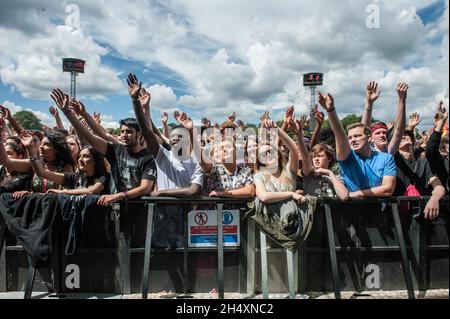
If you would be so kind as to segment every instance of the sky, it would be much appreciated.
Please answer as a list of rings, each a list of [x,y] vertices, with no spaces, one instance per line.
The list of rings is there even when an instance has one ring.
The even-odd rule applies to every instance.
[[[54,103],[50,98],[50,90],[57,87],[69,92],[71,75],[62,72],[62,57],[80,58],[86,61],[85,73],[77,76],[77,97],[83,101],[89,112],[101,112],[104,127],[117,127],[120,119],[134,116],[126,84],[128,72],[135,73],[152,96],[151,110],[155,125],[161,125],[159,118],[164,111],[172,114],[175,109],[186,111],[197,125],[203,116],[219,124],[233,111],[246,122],[256,123],[264,110],[270,110],[272,119],[280,120],[288,107],[294,104],[297,116],[309,113],[310,91],[302,85],[302,73],[324,72],[324,85],[318,89],[332,94],[340,117],[350,114],[363,114],[366,83],[377,80],[382,93],[375,105],[373,116],[382,121],[394,120],[397,101],[395,87],[398,82],[408,82],[407,114],[418,112],[422,119],[419,129],[431,128],[434,110],[441,99],[449,106],[449,0],[319,0],[247,1],[229,0],[109,1],[0,0],[0,103],[15,112],[30,109],[47,125],[54,126],[55,122],[47,110]]]

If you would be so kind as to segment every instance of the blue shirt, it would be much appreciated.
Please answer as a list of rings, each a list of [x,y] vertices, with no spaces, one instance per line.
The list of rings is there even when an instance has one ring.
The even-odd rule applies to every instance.
[[[368,158],[364,158],[353,150],[352,149],[349,155],[345,160],[339,162],[341,170],[341,174],[344,180],[345,185],[350,192],[373,188],[381,185],[384,176],[396,176],[397,174],[394,158],[391,154],[372,150],[371,154]]]

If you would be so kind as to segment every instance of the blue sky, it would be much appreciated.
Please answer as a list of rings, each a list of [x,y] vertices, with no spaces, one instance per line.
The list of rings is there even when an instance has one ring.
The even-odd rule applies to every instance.
[[[325,72],[325,86],[321,89],[334,93],[338,110],[341,116],[352,113],[360,114],[367,82],[373,80],[380,82],[382,95],[373,116],[387,121],[394,118],[394,111],[386,113],[386,107],[395,111],[396,98],[395,87],[397,82],[407,82],[411,86],[408,102],[408,112],[418,111],[423,118],[422,126],[430,125],[434,106],[442,99],[448,104],[448,1],[376,1],[380,14],[380,27],[369,29],[365,22],[369,14],[366,9],[373,1],[346,0],[337,2],[317,1],[312,3],[305,0],[261,3],[257,1],[188,1],[174,0],[165,2],[137,0],[128,4],[117,0],[107,2],[72,1],[78,8],[79,25],[72,20],[76,13],[67,9],[68,1],[6,1],[0,2],[0,102],[16,111],[30,108],[47,124],[53,123],[47,109],[52,103],[49,97],[51,88],[60,87],[68,91],[70,75],[61,73],[61,58],[70,56],[86,59],[86,74],[79,75],[77,96],[87,104],[88,110],[102,113],[105,126],[115,126],[121,118],[133,116],[125,79],[129,72],[135,73],[152,94],[152,116],[158,125],[161,112],[179,109],[188,112],[197,123],[204,115],[214,122],[222,122],[228,113],[234,111],[245,121],[256,122],[261,112],[270,108],[273,118],[279,119],[288,106],[294,104],[299,115],[308,112],[309,94],[298,80],[303,72],[320,71]]]

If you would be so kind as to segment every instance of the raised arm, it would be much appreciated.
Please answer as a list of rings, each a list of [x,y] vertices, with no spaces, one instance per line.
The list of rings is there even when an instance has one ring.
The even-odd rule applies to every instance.
[[[318,103],[327,111],[331,128],[335,135],[336,147],[337,160],[345,160],[350,155],[351,150],[347,135],[337,114],[335,109],[333,97],[329,94],[325,95],[319,92]]]
[[[313,172],[314,170],[311,157],[309,153],[308,149],[304,141],[303,129],[307,126],[307,118],[305,114],[298,120],[291,122],[291,128],[295,133],[297,137],[297,141],[302,161],[302,166],[303,176],[307,176]]]
[[[314,117],[316,121],[317,124],[312,135],[310,143],[310,148],[311,148],[318,143],[320,132],[321,129],[324,121],[324,113],[318,111],[318,105],[316,105],[314,109]]]
[[[163,136],[164,136],[168,139],[169,139],[169,135],[168,120],[168,116],[167,112],[163,112],[162,117],[161,115],[161,119],[163,126]]]
[[[107,150],[107,142],[103,139],[97,136],[90,132],[88,128],[84,126],[74,113],[69,106],[69,103],[73,105],[78,103],[75,101],[69,101],[69,96],[58,89],[54,89],[51,95],[52,99],[56,102],[56,104],[63,112],[72,125],[79,134],[83,138],[96,150],[103,155],[105,155]]]
[[[29,155],[31,159],[31,165],[36,174],[37,175],[46,179],[54,182],[59,185],[64,185],[64,174],[62,173],[53,172],[47,169],[39,157],[39,150],[33,145],[32,140],[32,135],[25,135],[21,138],[23,144],[26,148]]]
[[[403,83],[399,83],[396,88],[399,99],[398,102],[396,118],[394,129],[394,133],[392,138],[388,146],[388,152],[393,155],[394,155],[398,152],[399,146],[405,130],[406,122],[406,107],[407,91],[409,87],[408,84]]]
[[[296,143],[290,138],[288,134],[277,126],[275,122],[268,119],[263,122],[264,128],[269,129],[276,130],[277,136],[282,144],[284,144],[289,150],[289,160],[287,166],[291,171],[296,173],[298,170],[298,163],[299,159],[298,154],[298,149]]]
[[[438,107],[434,117],[434,127],[435,125],[434,131],[440,134],[442,133],[442,130],[447,120],[447,113],[446,109],[443,104],[443,101],[440,101],[438,105]]]
[[[127,80],[128,88],[129,93],[132,99],[133,107],[139,126],[146,142],[146,146],[152,155],[156,158],[159,151],[159,146],[160,144],[153,130],[151,122],[151,118],[145,115],[143,107],[140,100],[140,93],[142,86],[142,82],[139,82],[136,75],[130,73]],[[151,110],[148,110],[149,115]]]
[[[294,106],[290,106],[285,113],[283,121],[281,128],[281,130],[286,131],[289,127],[290,123],[292,122],[294,113]]]
[[[14,129],[19,136],[24,130],[18,122],[11,113],[9,109],[1,105],[0,106],[0,111],[9,122]]]
[[[211,160],[208,155],[204,152],[200,142],[197,137],[201,137],[201,135],[193,125],[193,121],[189,118],[185,112],[179,113],[178,111],[174,111],[174,116],[178,123],[180,123],[183,127],[189,131],[191,139],[191,144],[194,156],[198,162],[203,172],[207,173],[211,171],[213,164]]]
[[[362,117],[362,123],[370,127],[371,126],[372,118],[372,112],[374,103],[378,98],[380,95],[381,91],[377,90],[378,86],[378,82],[371,82],[367,85],[366,92],[366,99],[363,116]]]
[[[419,113],[415,112],[410,115],[408,125],[406,128],[406,130],[408,130],[414,132],[417,125],[420,124],[421,121]]]
[[[57,109],[56,107],[50,106],[49,109],[50,114],[54,117],[57,125],[58,130],[59,129],[64,129],[64,127],[61,118]]]
[[[120,141],[106,131],[101,124],[99,124],[95,117],[88,113],[86,108],[84,104],[80,101],[73,101],[73,103],[69,103],[70,107],[77,115],[81,116],[94,133],[99,137],[107,141],[115,143],[120,143]]]
[[[31,169],[31,165],[28,159],[10,159],[7,155],[4,145],[3,137],[3,133],[5,129],[6,124],[4,120],[0,116],[0,164],[5,166],[11,171],[23,172],[27,172]]]

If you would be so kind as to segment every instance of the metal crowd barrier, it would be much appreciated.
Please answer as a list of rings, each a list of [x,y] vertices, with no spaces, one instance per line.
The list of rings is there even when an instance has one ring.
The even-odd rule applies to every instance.
[[[318,199],[325,210],[326,228],[333,280],[335,299],[341,299],[339,276],[337,265],[337,251],[351,250],[360,252],[363,251],[378,251],[398,250],[401,257],[401,262],[405,285],[408,294],[408,298],[415,299],[411,269],[411,261],[415,259],[414,254],[418,255],[418,278],[419,290],[427,290],[426,286],[427,254],[427,229],[430,222],[423,219],[423,210],[427,201],[431,197],[393,197],[389,198],[354,198],[346,202],[341,202],[335,199],[328,198]],[[380,204],[385,205],[385,209],[390,209],[392,218],[394,224],[396,241],[398,246],[376,247],[336,247],[334,238],[333,215],[331,206],[345,206],[350,204],[355,204],[361,207],[355,212],[361,216],[366,213],[364,210],[366,205]],[[417,220],[421,220],[419,234],[411,245],[413,250],[408,258],[408,252],[404,236],[405,231],[402,226],[401,219],[399,212],[399,204],[408,202],[417,204],[415,208],[409,210],[408,214],[414,224]],[[443,249],[448,252],[448,197],[441,202],[440,216],[446,216],[447,220],[447,244],[434,247],[429,247],[435,249]],[[360,284],[357,284],[356,290],[361,290]],[[360,283],[361,278],[357,278],[357,282]],[[445,201],[447,205],[442,205]]]
[[[398,252],[400,256],[404,282],[409,298],[414,299],[414,290],[411,269],[411,261],[417,263],[417,281],[419,285],[419,290],[427,290],[427,253],[428,249],[448,250],[448,244],[429,247],[427,242],[428,222],[423,220],[417,226],[420,234],[411,245],[414,251],[410,252],[405,242],[404,232],[398,207],[400,203],[409,202],[415,202],[417,207],[408,213],[412,220],[423,218],[422,212],[429,197],[393,197],[389,198],[354,198],[345,202],[332,198],[318,198],[316,213],[320,210],[324,210],[327,251],[330,263],[334,293],[336,299],[341,298],[341,293],[338,263],[338,253],[343,252],[386,251]],[[144,260],[142,272],[142,299],[148,298],[150,275],[151,253],[157,249],[151,247],[152,243],[154,215],[157,207],[166,205],[207,204],[214,205],[217,215],[217,274],[218,298],[224,298],[224,251],[228,250],[223,245],[224,234],[222,226],[223,220],[223,207],[228,204],[241,205],[240,214],[247,209],[246,204],[253,198],[228,198],[192,197],[186,198],[145,197],[131,200],[127,203],[119,203],[113,204],[112,214],[120,225],[120,230],[116,231],[117,241],[117,254],[121,276],[121,293],[126,294],[131,293],[131,254],[144,252]],[[336,245],[335,238],[339,230],[332,225],[337,218],[350,213],[360,218],[368,214],[367,208],[374,205],[382,205],[390,211],[395,231],[396,246],[372,247],[366,247],[359,245],[348,247],[344,244]],[[254,295],[255,291],[256,240],[255,224],[244,220],[240,228],[241,241],[239,249],[239,277],[241,289],[245,284],[247,294]],[[135,205],[146,205],[145,247],[131,247],[132,236],[131,225],[134,211],[130,210]],[[266,236],[260,231],[261,287],[263,298],[269,298]],[[295,276],[297,260],[292,252],[286,250],[289,293],[289,298],[295,298],[296,293]],[[6,276],[5,249],[1,249],[5,245],[5,226],[0,224],[0,276]],[[448,198],[444,198],[441,208],[441,215],[448,214]],[[30,285],[34,279],[34,273],[28,274],[27,285],[27,294],[31,294]],[[361,279],[356,270],[355,290],[362,290],[360,285]],[[303,248],[314,250],[314,247],[308,247],[308,240]],[[198,250],[198,248],[185,249],[184,251]],[[320,227],[313,222],[313,232],[315,227]],[[170,252],[170,248],[162,250]]]
[[[222,226],[223,222],[223,208],[224,204],[242,204],[244,207],[247,202],[252,200],[252,198],[222,198],[200,197],[170,198],[172,197],[144,197],[138,200],[130,200],[129,204],[144,203],[147,207],[147,221],[144,254],[144,262],[142,280],[142,298],[147,299],[148,295],[150,276],[150,264],[151,248],[153,229],[153,221],[154,213],[158,206],[170,204],[215,204],[217,215],[217,234],[218,282],[218,298],[224,299],[224,257],[223,230]],[[139,248],[135,249],[130,248],[131,241],[128,234],[129,228],[129,223],[127,222],[129,211],[125,215],[125,229],[128,239],[123,250],[123,265],[129,270],[129,260],[131,252],[139,252],[143,250]],[[129,290],[129,272],[125,269],[124,274],[126,278],[124,280],[125,290]]]

